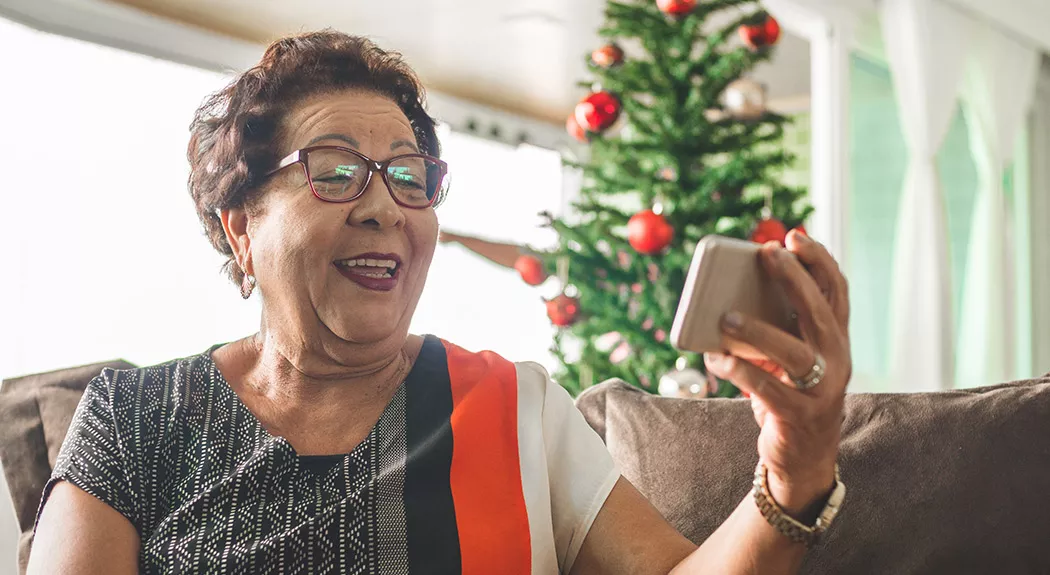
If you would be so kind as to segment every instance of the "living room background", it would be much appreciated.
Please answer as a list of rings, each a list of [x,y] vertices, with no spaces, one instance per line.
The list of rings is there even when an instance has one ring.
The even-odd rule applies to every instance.
[[[120,357],[141,365],[198,352],[209,345],[243,336],[257,327],[258,299],[243,301],[219,270],[222,261],[203,237],[186,190],[185,141],[189,119],[202,98],[228,81],[222,73],[37,31],[0,18],[0,74],[32,89],[5,90],[0,98],[5,137],[0,140],[0,155],[14,166],[0,212],[0,377],[9,377]],[[855,365],[854,391],[900,390],[900,383],[888,382],[890,293],[896,223],[907,155],[888,66],[876,56],[857,52],[850,59],[850,189],[845,189],[848,227],[846,265],[855,307],[851,331]],[[574,180],[562,170],[557,153],[545,147],[498,142],[443,126],[444,155],[453,169],[452,194],[438,214],[446,226],[486,236],[541,246],[552,237],[537,226],[539,210],[564,210]],[[550,326],[537,293],[516,276],[450,247],[440,246],[413,328],[438,334],[472,349],[491,348],[514,360],[534,359],[551,367]],[[1018,256],[1015,278],[1017,321],[1013,348],[1016,377],[1029,377],[1049,370],[1050,308],[1030,292],[1047,275],[1045,233],[1026,224],[1049,206],[1029,177],[1031,158],[1046,157],[1047,148],[1032,151],[1030,141],[1047,145],[1050,116],[1043,102],[1031,129],[1020,139],[1015,168],[1007,172],[1006,187]],[[947,207],[954,323],[961,324],[964,281],[977,183],[965,116],[958,110],[937,159]],[[810,115],[802,113],[784,142],[801,158],[793,177],[809,178]],[[0,575],[10,569],[17,530],[8,511],[0,511]],[[7,501],[6,487],[0,477],[0,501]],[[976,352],[956,345],[957,356]],[[33,61],[16,56],[33,51]],[[129,233],[143,241],[124,242]]]

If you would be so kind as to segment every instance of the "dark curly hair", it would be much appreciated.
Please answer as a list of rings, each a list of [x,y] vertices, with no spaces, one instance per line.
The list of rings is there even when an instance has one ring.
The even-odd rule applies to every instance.
[[[243,272],[235,262],[232,249],[226,238],[219,215],[219,210],[251,206],[252,191],[279,159],[277,147],[283,120],[296,104],[311,96],[347,89],[366,89],[393,100],[408,118],[422,152],[435,156],[441,155],[434,120],[426,111],[424,91],[416,75],[397,53],[384,51],[368,39],[328,30],[282,38],[270,45],[257,65],[239,75],[222,90],[209,96],[196,112],[190,127],[191,136],[187,152],[190,165],[189,190],[206,233],[213,247],[228,258],[224,268],[237,285],[243,280]]]

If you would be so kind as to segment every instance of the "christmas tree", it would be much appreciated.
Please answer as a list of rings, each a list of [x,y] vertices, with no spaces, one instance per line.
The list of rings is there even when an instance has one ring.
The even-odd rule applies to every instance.
[[[547,302],[548,315],[559,328],[552,350],[564,366],[555,378],[573,393],[608,378],[617,378],[654,392],[662,379],[698,395],[734,396],[738,393],[732,385],[703,375],[703,357],[675,350],[667,339],[696,243],[704,236],[714,234],[758,241],[783,240],[788,229],[799,226],[809,214],[802,189],[782,184],[778,179],[794,158],[780,146],[787,118],[766,109],[763,87],[745,76],[755,65],[770,58],[780,31],[777,22],[753,0],[629,0],[608,2],[600,35],[610,41],[588,56],[591,77],[579,84],[590,91],[569,116],[566,129],[587,146],[586,160],[565,160],[582,172],[582,186],[572,214],[547,219],[560,238],[556,250],[524,253],[511,264],[507,244],[464,245],[504,265],[513,265],[530,284],[539,284],[549,275],[556,275],[564,292]]]

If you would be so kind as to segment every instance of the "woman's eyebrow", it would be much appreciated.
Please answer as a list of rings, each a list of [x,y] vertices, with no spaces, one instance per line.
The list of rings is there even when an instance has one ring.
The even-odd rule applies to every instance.
[[[353,138],[342,134],[332,133],[330,134],[325,134],[317,137],[308,142],[307,147],[311,146],[321,141],[328,140],[338,140],[348,144],[355,148],[359,148],[360,144]]]
[[[415,143],[407,140],[395,140],[390,147],[391,151],[392,151],[399,147],[407,147],[414,151],[414,152],[419,153],[419,151]]]

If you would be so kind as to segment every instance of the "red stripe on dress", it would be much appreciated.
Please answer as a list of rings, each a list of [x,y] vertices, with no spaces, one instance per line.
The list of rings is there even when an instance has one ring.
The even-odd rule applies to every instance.
[[[515,365],[491,352],[471,353],[445,341],[453,405],[451,420],[453,447],[450,480],[461,552],[463,574],[528,574],[531,570],[531,544],[527,513],[523,493],[518,447],[517,378]]]

